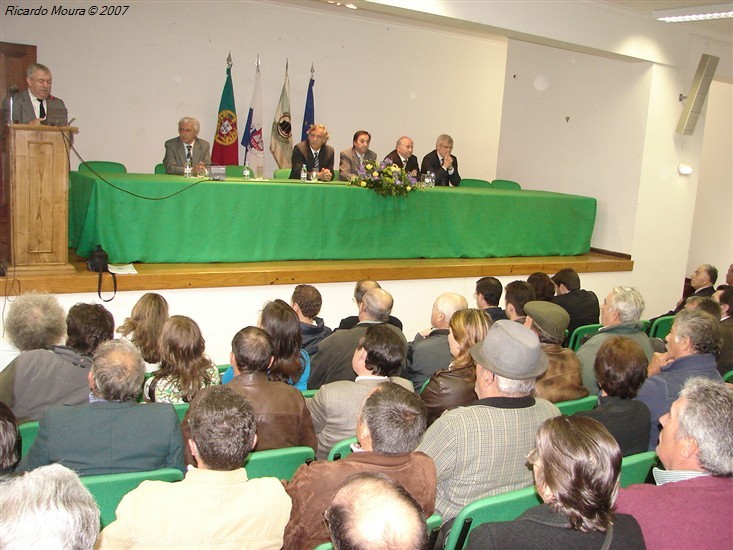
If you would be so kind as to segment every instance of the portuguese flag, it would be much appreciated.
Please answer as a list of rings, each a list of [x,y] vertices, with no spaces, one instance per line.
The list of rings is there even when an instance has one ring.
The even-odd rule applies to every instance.
[[[239,146],[236,111],[231,73],[232,62],[230,53],[227,59],[226,79],[221,98],[216,129],[216,133],[212,150],[211,157],[213,165],[239,165],[239,157],[238,159]]]

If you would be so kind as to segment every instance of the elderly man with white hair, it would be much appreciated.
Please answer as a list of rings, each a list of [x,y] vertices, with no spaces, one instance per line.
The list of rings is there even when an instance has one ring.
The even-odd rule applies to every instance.
[[[198,138],[200,127],[199,121],[192,117],[183,117],[178,124],[179,137],[173,138],[165,142],[165,154],[163,162],[167,174],[183,175],[188,164],[194,174],[204,174],[207,168],[212,163],[210,155],[210,144],[205,140]]]
[[[581,365],[583,384],[590,391],[591,395],[598,393],[599,388],[594,369],[595,358],[602,344],[609,338],[613,336],[620,336],[631,339],[640,345],[648,360],[651,360],[654,351],[651,340],[644,331],[640,318],[645,306],[643,298],[639,292],[634,287],[618,286],[613,288],[603,301],[600,307],[600,321],[603,326],[599,332],[582,345],[576,353]]]

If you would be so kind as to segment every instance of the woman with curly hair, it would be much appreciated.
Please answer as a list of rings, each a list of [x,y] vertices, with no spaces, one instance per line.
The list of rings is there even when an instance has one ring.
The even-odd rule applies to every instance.
[[[163,326],[159,347],[161,368],[145,382],[143,394],[145,400],[155,402],[178,403],[190,402],[198,391],[202,388],[220,383],[218,369],[204,353],[205,342],[198,324],[187,316],[171,316]]]
[[[423,388],[420,394],[421,399],[426,403],[428,412],[428,425],[432,424],[444,411],[468,404],[479,399],[475,393],[476,365],[470,353],[470,347],[484,339],[492,323],[491,318],[480,309],[466,309],[455,312],[449,322],[449,335],[448,339],[451,353],[453,360],[447,368],[434,373]]]
[[[158,369],[160,360],[159,341],[163,326],[169,315],[167,302],[164,297],[156,293],[146,293],[138,301],[133,308],[131,314],[117,330],[122,337],[127,339],[137,347],[146,363],[146,371],[151,372]]]

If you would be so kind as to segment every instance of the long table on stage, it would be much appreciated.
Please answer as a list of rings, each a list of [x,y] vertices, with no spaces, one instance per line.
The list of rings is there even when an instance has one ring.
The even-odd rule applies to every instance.
[[[71,172],[69,200],[69,244],[84,258],[101,244],[113,263],[143,262],[161,263],[255,262],[285,260],[436,258],[478,258],[524,256],[564,256],[588,253],[597,210],[595,198],[539,191],[468,188],[436,188],[413,192],[407,197],[382,197],[370,190],[341,184],[307,184],[289,181],[200,181],[167,175]]]

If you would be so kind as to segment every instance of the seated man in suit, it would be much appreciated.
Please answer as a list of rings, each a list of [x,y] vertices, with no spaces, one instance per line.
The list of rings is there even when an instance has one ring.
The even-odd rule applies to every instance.
[[[163,162],[167,174],[183,175],[186,167],[189,162],[194,175],[205,175],[207,168],[211,165],[210,146],[208,142],[198,137],[200,126],[198,119],[190,117],[183,117],[178,124],[179,137],[171,139],[165,142],[165,156]]]
[[[722,376],[733,369],[733,288],[728,288],[723,290],[719,290],[713,295],[713,299],[720,304],[721,312],[721,316],[720,327],[722,343],[717,362],[719,372]]]
[[[458,162],[456,157],[452,155],[453,145],[453,139],[450,135],[442,134],[437,138],[436,145],[436,149],[429,153],[423,158],[420,172],[424,174],[431,171],[434,174],[436,186],[446,186],[455,187],[460,185],[461,178],[458,171]]]
[[[48,67],[37,62],[29,66],[26,72],[27,89],[12,96],[12,120],[24,124],[41,124],[48,119],[52,124],[65,125],[68,121],[68,114],[64,103],[61,99],[51,95],[52,83],[52,76]]]
[[[524,310],[524,306],[536,298],[534,289],[527,281],[516,280],[506,284],[505,295],[505,307],[508,320],[524,323],[526,318],[526,314]]]
[[[595,293],[580,288],[580,279],[578,273],[571,268],[563,268],[550,278],[556,286],[556,296],[551,300],[566,310],[571,318],[567,329],[569,336],[580,326],[599,323],[600,308],[598,299]]]
[[[332,181],[333,175],[335,157],[333,148],[326,144],[329,138],[329,134],[327,129],[324,125],[318,124],[312,124],[307,133],[308,138],[307,141],[302,141],[293,148],[292,157],[292,167],[289,179],[300,179],[301,169],[305,165],[309,175],[316,171],[317,179],[321,181]]]
[[[714,285],[717,280],[718,274],[718,269],[709,264],[702,264],[696,269],[690,277],[690,286],[694,292],[689,296],[683,296],[677,303],[675,309],[668,311],[659,317],[675,315],[685,307],[686,299],[693,296],[698,297],[711,297],[715,291]],[[658,317],[649,320],[653,323]]]
[[[354,290],[353,299],[357,306],[357,308],[360,308],[364,297],[367,292],[375,288],[381,288],[379,282],[367,279],[356,282]],[[358,316],[349,316],[342,319],[339,325],[335,330],[346,330],[355,327],[360,321]],[[388,323],[402,330],[403,326],[402,322],[397,318],[390,314],[388,317]]]
[[[321,518],[333,494],[341,484],[353,475],[366,472],[383,474],[403,485],[417,502],[426,517],[433,514],[436,490],[436,471],[432,459],[423,453],[414,452],[426,429],[427,413],[425,404],[412,392],[391,382],[385,382],[373,388],[360,409],[356,429],[360,450],[336,461],[319,461],[301,466],[285,487],[293,502],[290,521],[286,529],[284,547],[290,550],[309,550],[328,540],[328,532]]]
[[[398,166],[405,169],[407,173],[413,175],[418,181],[420,178],[420,170],[419,170],[417,157],[413,153],[413,140],[407,136],[403,136],[396,141],[396,148],[385,157],[385,160],[389,159]]]
[[[502,283],[496,278],[488,276],[479,279],[476,283],[474,296],[478,308],[482,310],[490,317],[493,322],[507,318],[506,311],[499,306],[500,299],[503,291]]]
[[[226,386],[208,387],[200,393],[199,405],[190,416],[191,439],[188,444],[199,465],[190,468],[182,482],[145,481],[136,489],[125,496],[117,508],[116,520],[103,530],[98,547],[114,549],[134,547],[141,544],[149,548],[224,548],[281,549],[283,542],[283,533],[290,514],[291,501],[279,480],[269,477],[248,480],[247,471],[241,466],[257,441],[255,414],[247,399]]]
[[[143,360],[139,352],[131,343],[120,340],[111,340],[100,345],[95,354],[88,379],[91,390],[90,402],[84,405],[50,407],[40,421],[38,435],[18,466],[18,471],[27,471],[43,465],[58,462],[74,470],[81,476],[154,470],[162,468],[177,468],[185,472],[183,460],[183,445],[177,413],[171,405],[161,403],[139,404],[135,401],[141,391],[145,369]]]
[[[339,179],[343,181],[350,181],[352,177],[357,176],[359,170],[363,165],[365,161],[376,161],[376,153],[369,149],[371,139],[371,135],[365,131],[361,130],[354,133],[353,143],[353,147],[345,150],[340,153],[339,173]]]

